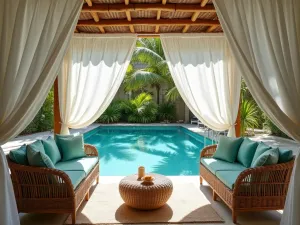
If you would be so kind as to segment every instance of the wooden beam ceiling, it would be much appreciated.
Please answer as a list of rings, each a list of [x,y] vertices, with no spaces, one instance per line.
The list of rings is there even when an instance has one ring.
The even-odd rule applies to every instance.
[[[156,11],[177,12],[216,12],[214,7],[211,5],[207,5],[203,7],[200,6],[202,5],[194,4],[173,4],[169,3],[167,4],[163,2],[161,3],[163,4],[145,4],[136,4],[130,3],[126,5],[127,4],[95,4],[91,7],[88,6],[90,5],[84,5],[82,9],[82,12],[112,12],[143,11]]]
[[[201,2],[197,4],[179,3],[170,3],[170,1],[165,0],[161,0],[161,2],[152,3],[148,2],[143,4],[144,0],[135,0],[134,3],[129,0],[124,0],[124,3],[97,3],[92,0],[85,0],[86,4],[83,5],[81,13],[90,13],[93,19],[83,19],[79,20],[75,32],[80,32],[85,30],[85,27],[97,27],[101,33],[112,32],[111,29],[105,27],[128,27],[129,29],[120,32],[127,32],[136,33],[135,26],[139,26],[143,27],[150,26],[154,27],[153,31],[149,33],[142,30],[138,34],[145,35],[143,34],[155,35],[165,31],[165,27],[162,31],[159,26],[169,27],[166,32],[178,32],[176,26],[182,26],[182,33],[190,32],[213,32],[220,24],[216,17],[216,11],[212,3],[208,3],[210,0],[201,0]],[[149,18],[143,16],[142,18],[136,18],[137,13],[133,18],[131,12],[137,12],[140,11],[156,11],[156,18]],[[162,12],[178,13],[180,14],[171,14],[170,18],[165,16],[169,14],[163,14],[165,18],[162,18]],[[193,31],[190,30],[191,26],[197,26],[201,28],[194,28]],[[102,13],[104,19],[100,19],[98,13]],[[185,18],[186,15],[190,15],[190,18]],[[124,13],[122,16],[117,13]],[[208,28],[204,29],[203,30],[203,26]],[[126,19],[124,19],[124,15],[126,15]],[[217,32],[221,32],[219,28]],[[110,13],[115,13],[117,14],[108,14]],[[89,29],[87,32],[91,32]]]
[[[167,19],[159,19],[161,20],[153,19],[132,19],[131,21],[125,20],[116,19],[112,20],[102,20],[98,22],[96,22],[93,20],[80,20],[77,25],[78,27],[83,26],[97,26],[95,27],[102,26],[104,27],[109,26],[120,26],[141,25],[148,25],[152,26],[159,25],[183,25],[181,26],[189,25],[194,26],[192,25],[212,26],[216,25],[220,25],[219,21],[217,20],[199,19],[195,21],[191,21],[190,19],[171,19],[173,20]]]

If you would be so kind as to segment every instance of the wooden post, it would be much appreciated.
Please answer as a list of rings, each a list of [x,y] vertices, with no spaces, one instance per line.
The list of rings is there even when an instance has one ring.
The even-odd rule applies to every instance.
[[[61,122],[59,106],[58,88],[58,80],[57,77],[54,83],[54,108],[53,106],[54,114],[54,134],[59,134],[61,129]]]
[[[235,127],[236,137],[240,137],[241,135],[241,118],[240,109],[241,105],[239,103],[238,115],[237,115]]]

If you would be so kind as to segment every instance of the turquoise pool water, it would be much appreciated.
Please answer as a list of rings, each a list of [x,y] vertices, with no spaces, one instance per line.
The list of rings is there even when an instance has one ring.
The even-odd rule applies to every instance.
[[[96,146],[100,155],[100,175],[105,176],[124,176],[136,173],[139,166],[145,166],[147,172],[159,173],[164,175],[173,176],[186,175],[184,176],[199,175],[199,157],[200,151],[203,147],[212,143],[211,140],[188,130],[188,129],[178,126],[101,126],[84,134],[85,142]]]

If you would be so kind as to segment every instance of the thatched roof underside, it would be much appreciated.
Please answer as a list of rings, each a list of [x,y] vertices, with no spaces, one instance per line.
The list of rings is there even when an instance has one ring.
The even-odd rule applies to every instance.
[[[75,32],[80,33],[97,33],[101,34],[110,33],[137,33],[141,35],[155,36],[161,33],[216,33],[223,32],[213,5],[212,0],[85,0]]]

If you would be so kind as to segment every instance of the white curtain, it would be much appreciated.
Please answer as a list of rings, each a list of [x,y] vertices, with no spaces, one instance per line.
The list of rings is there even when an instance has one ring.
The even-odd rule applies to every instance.
[[[74,35],[67,53],[64,59],[62,69],[59,75],[59,100],[60,112],[62,124],[61,134],[69,134],[69,128],[81,128],[92,124],[106,109],[112,101],[122,82],[131,58],[136,42],[137,36],[133,34],[113,35],[79,35]]]
[[[76,24],[83,2],[70,0],[2,0],[0,10],[0,101],[0,145],[15,137],[31,122],[43,103],[54,81]],[[19,224],[19,219],[7,163],[3,150],[0,147],[0,225],[14,225]]]
[[[228,136],[235,136],[235,123],[237,116],[239,104],[241,77],[237,70],[229,49],[228,43],[223,35],[215,34],[206,35],[202,34],[192,35],[191,34],[183,35],[162,34],[161,37],[162,44],[172,77],[181,96],[186,104],[195,116],[207,126],[216,131],[223,131],[229,129]]]
[[[300,0],[235,0],[215,0],[214,3],[220,21],[238,65],[243,74],[246,83],[252,95],[258,104],[279,128],[291,137],[300,142],[300,62]],[[284,212],[281,223],[283,225],[294,224],[292,225],[300,224],[300,160],[297,156],[287,198]]]

